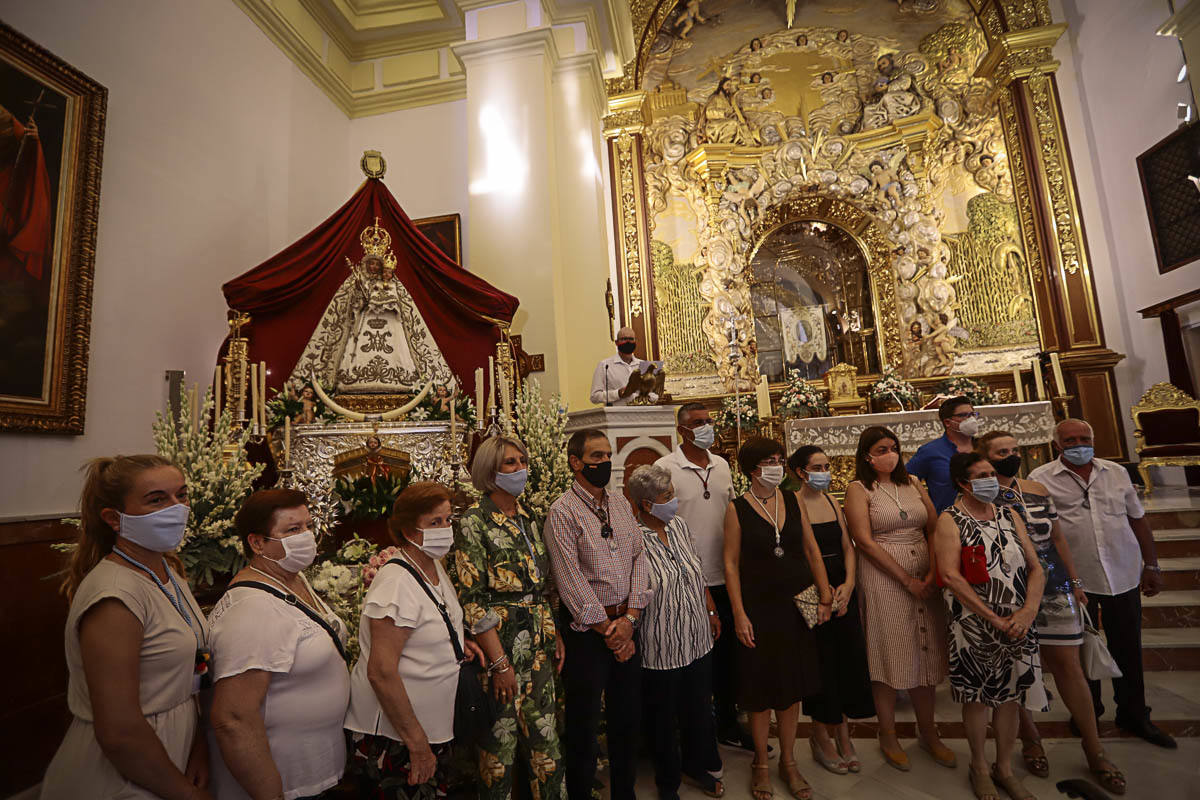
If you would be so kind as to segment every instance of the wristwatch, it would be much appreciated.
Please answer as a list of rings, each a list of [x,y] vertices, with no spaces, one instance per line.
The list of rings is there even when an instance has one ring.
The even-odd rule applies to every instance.
[[[1077,577],[1069,579],[1069,584],[1074,588],[1083,589],[1083,580]]]
[[[635,631],[639,628],[640,624],[639,618],[631,614],[627,613],[623,617],[630,622],[633,629]]]

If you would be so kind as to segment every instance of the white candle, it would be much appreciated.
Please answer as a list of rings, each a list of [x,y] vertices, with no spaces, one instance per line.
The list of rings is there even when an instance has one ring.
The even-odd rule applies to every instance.
[[[191,426],[194,433],[199,429],[199,384],[194,384],[191,391],[190,398],[191,410],[190,408]]]
[[[457,390],[450,396],[450,435],[451,445],[454,449],[454,461],[457,462],[457,450],[458,446],[457,431],[457,421],[456,406]]]
[[[760,419],[766,419],[772,416],[772,410],[767,377],[763,374],[756,388],[757,404],[757,412]]]
[[[1013,368],[1014,392],[1015,403],[1024,403],[1025,399],[1020,366],[1015,364]]]
[[[488,361],[489,402],[488,408],[489,412],[496,407],[496,387],[494,361],[494,357],[489,354]]]
[[[483,368],[481,367],[475,369],[476,406],[477,428],[482,429],[483,425],[484,407],[484,385]]]
[[[267,378],[267,370],[265,361],[260,361],[259,374],[260,383],[259,404],[260,404],[259,413],[260,431],[265,434],[267,430],[265,411],[266,406]]]
[[[1066,392],[1065,381],[1062,371],[1059,352],[1051,352],[1051,364],[1058,398],[1059,397],[1066,397]]]
[[[283,466],[285,470],[290,462],[291,432],[291,424],[290,419],[285,415],[283,449]]]
[[[249,427],[252,433],[257,433],[258,419],[257,415],[259,386],[258,377],[258,365],[255,363],[250,363],[250,385],[251,393],[248,418],[249,420]]]
[[[214,404],[213,421],[213,427],[217,427],[221,414],[221,384],[222,370],[219,364],[215,369],[215,375],[213,387]]]
[[[1035,358],[1031,360],[1031,365],[1034,378],[1038,401],[1045,400],[1045,388],[1039,360]]]

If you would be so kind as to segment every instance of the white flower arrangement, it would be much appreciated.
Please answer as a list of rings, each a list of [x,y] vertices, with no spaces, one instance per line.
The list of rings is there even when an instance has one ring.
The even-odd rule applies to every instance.
[[[936,393],[948,397],[964,396],[975,406],[995,404],[999,402],[998,394],[992,390],[986,385],[965,376],[954,376],[944,381],[937,386]]]
[[[538,521],[544,520],[552,503],[569,489],[573,476],[568,463],[565,431],[567,420],[566,409],[558,395],[546,399],[537,380],[529,379],[519,387],[516,400],[516,433],[527,448],[529,459],[529,479],[521,500]]]
[[[790,370],[788,378],[788,383],[780,397],[779,408],[779,416],[801,416],[816,417],[829,415],[828,403],[823,395],[803,378],[798,370]]]
[[[211,430],[206,423],[214,410],[211,389],[205,396],[197,425],[193,427],[190,412],[182,406],[178,417],[158,413],[152,430],[157,453],[170,460],[182,471],[188,487],[190,513],[183,541],[178,552],[192,585],[213,584],[214,577],[222,574],[231,575],[245,564],[239,538],[233,532],[233,518],[263,470],[263,465],[248,464],[245,449],[250,433],[234,425],[229,408],[225,409]]]
[[[869,398],[877,400],[893,400],[899,404],[902,410],[914,410],[920,407],[919,394],[913,385],[899,376],[894,367],[888,365],[882,371],[880,379],[871,386],[868,393]]]
[[[758,417],[756,411],[752,404],[752,395],[732,395],[726,397],[713,416],[714,426],[721,431],[727,431],[734,430],[737,426],[740,417],[740,426],[743,432],[750,432],[758,425]]]
[[[314,589],[346,625],[349,636],[345,650],[348,663],[353,664],[359,654],[358,633],[363,599],[371,580],[380,567],[395,554],[396,548],[391,547],[379,552],[375,544],[356,536],[343,544],[339,550],[325,560],[313,565],[306,573]]]

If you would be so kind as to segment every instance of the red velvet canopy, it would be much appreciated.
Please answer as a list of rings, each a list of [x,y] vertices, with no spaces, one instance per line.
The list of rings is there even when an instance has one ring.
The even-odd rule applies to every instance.
[[[343,207],[296,243],[222,287],[229,308],[252,315],[246,330],[250,343],[250,360],[267,362],[270,387],[280,388],[294,368],[333,295],[350,274],[345,258],[357,262],[362,255],[359,234],[376,220],[391,236],[396,261],[395,274],[411,295],[448,364],[467,393],[474,392],[474,368],[485,365],[499,338],[498,323],[510,324],[519,301],[456,265],[422,235],[380,179],[368,179]]]

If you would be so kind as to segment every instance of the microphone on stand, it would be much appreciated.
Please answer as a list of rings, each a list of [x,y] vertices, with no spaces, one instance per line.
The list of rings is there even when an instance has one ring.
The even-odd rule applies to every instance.
[[[608,378],[609,366],[606,362],[604,366],[605,370],[605,406],[612,406],[613,404],[609,397],[609,383]]]

